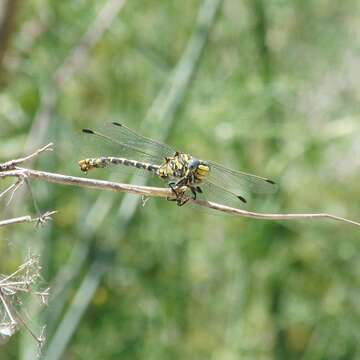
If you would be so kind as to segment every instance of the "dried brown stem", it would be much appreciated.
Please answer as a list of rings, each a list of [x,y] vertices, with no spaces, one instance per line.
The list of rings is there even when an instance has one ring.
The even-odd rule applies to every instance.
[[[0,178],[11,177],[25,177],[42,180],[49,182],[67,185],[84,187],[96,189],[107,190],[118,192],[126,192],[147,197],[159,197],[174,198],[172,191],[168,188],[163,188],[126,184],[119,183],[108,181],[70,176],[59,174],[23,168],[16,169],[0,173]],[[226,213],[243,217],[266,220],[290,220],[329,219],[339,221],[354,225],[360,227],[360,223],[341,217],[325,213],[313,213],[283,214],[259,213],[231,207],[216,203],[202,200],[197,200],[189,199],[189,201],[198,205]]]
[[[46,151],[52,151],[53,149],[53,145],[54,144],[50,143],[35,151],[29,155],[18,159],[11,160],[2,164],[0,164],[0,171],[3,171],[15,169],[16,166],[32,159],[33,158]]]
[[[266,213],[262,213],[254,212],[236,208],[230,207],[216,203],[200,200],[194,200],[190,199],[193,203],[216,210],[231,214],[250,218],[266,220],[296,220],[325,219],[329,219],[344,222],[360,227],[360,223],[355,221],[334,215],[326,213],[294,213],[288,214]]]
[[[45,340],[42,332],[37,336],[24,319],[26,318],[26,314],[21,310],[24,300],[23,296],[26,294],[34,295],[41,298],[42,304],[46,304],[46,301],[49,295],[49,289],[37,290],[39,282],[41,278],[40,273],[41,267],[38,258],[30,254],[29,259],[24,263],[18,267],[16,271],[7,276],[0,274],[0,343],[2,343],[10,337],[21,327],[24,326],[37,342],[39,347],[43,345]]]
[[[0,178],[13,177],[25,177],[42,180],[53,183],[98,189],[109,190],[117,192],[126,192],[138,195],[146,196],[165,197],[173,197],[172,191],[168,188],[163,188],[126,184],[109,181],[77,177],[42,171],[24,168],[16,168],[18,169],[0,172]]]
[[[46,221],[51,220],[52,215],[53,215],[58,212],[56,211],[50,211],[52,212],[47,212],[44,214],[38,217],[33,218],[29,215],[4,220],[0,221],[0,227],[2,227],[15,224],[24,223],[35,222],[38,224],[44,224]]]
[[[0,193],[0,198],[1,198],[11,191],[13,193],[19,186],[22,182],[21,180],[17,180],[14,184],[10,185],[10,186]]]

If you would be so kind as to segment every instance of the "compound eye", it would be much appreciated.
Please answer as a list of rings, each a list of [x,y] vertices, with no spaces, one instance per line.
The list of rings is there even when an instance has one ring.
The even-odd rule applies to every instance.
[[[189,165],[190,169],[193,170],[197,168],[199,164],[199,161],[197,160],[192,160]]]

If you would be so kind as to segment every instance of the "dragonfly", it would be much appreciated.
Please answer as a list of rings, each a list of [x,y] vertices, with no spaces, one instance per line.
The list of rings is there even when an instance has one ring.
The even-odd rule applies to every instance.
[[[121,157],[108,154],[83,159],[78,162],[81,171],[86,172],[96,168],[106,168],[112,165],[121,165],[149,172],[166,181],[175,196],[167,199],[176,201],[177,205],[181,206],[187,203],[191,197],[195,201],[200,194],[207,200],[212,200],[216,194],[216,199],[229,198],[246,203],[245,193],[273,193],[277,187],[276,183],[271,179],[240,171],[232,170],[215,162],[198,158],[187,153],[178,151],[167,145],[151,139],[140,134],[120,122],[110,122],[105,130],[99,131],[87,128],[82,129],[82,133],[87,137],[96,138],[112,146]]]

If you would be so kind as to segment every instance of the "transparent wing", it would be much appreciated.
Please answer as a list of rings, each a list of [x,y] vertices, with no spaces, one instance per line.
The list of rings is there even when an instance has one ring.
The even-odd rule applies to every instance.
[[[146,153],[161,157],[163,159],[168,156],[173,156],[176,151],[169,146],[161,143],[146,137],[140,134],[129,128],[123,124],[116,122],[112,122],[106,125],[105,132],[110,131],[109,135],[113,138],[118,142],[129,147],[136,149],[141,152],[146,152]]]
[[[265,194],[274,193],[277,189],[277,185],[272,180],[247,173],[239,171],[232,170],[213,162],[209,162],[210,166],[210,171],[207,177],[209,181],[218,186],[236,194],[237,195],[241,195],[245,193],[260,193]]]
[[[159,143],[138,134],[125,126],[118,123],[110,123],[102,127],[100,131],[89,129],[83,129],[80,138],[79,155],[86,158],[105,156],[114,156],[128,158],[134,160],[147,162],[155,164],[161,164],[166,156],[172,156],[175,152],[174,150],[166,145]]]
[[[197,198],[202,199],[207,201],[211,201],[230,206],[235,207],[243,206],[247,201],[245,197],[231,192],[226,189],[219,186],[205,179],[205,182],[198,186],[202,189],[202,193],[197,194]]]

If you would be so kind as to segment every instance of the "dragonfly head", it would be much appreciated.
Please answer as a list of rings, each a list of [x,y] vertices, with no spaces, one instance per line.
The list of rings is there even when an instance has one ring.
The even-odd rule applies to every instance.
[[[196,181],[197,179],[199,183],[203,180],[204,180],[210,169],[210,164],[206,161],[193,158],[189,163],[189,169],[191,173],[195,175]]]

